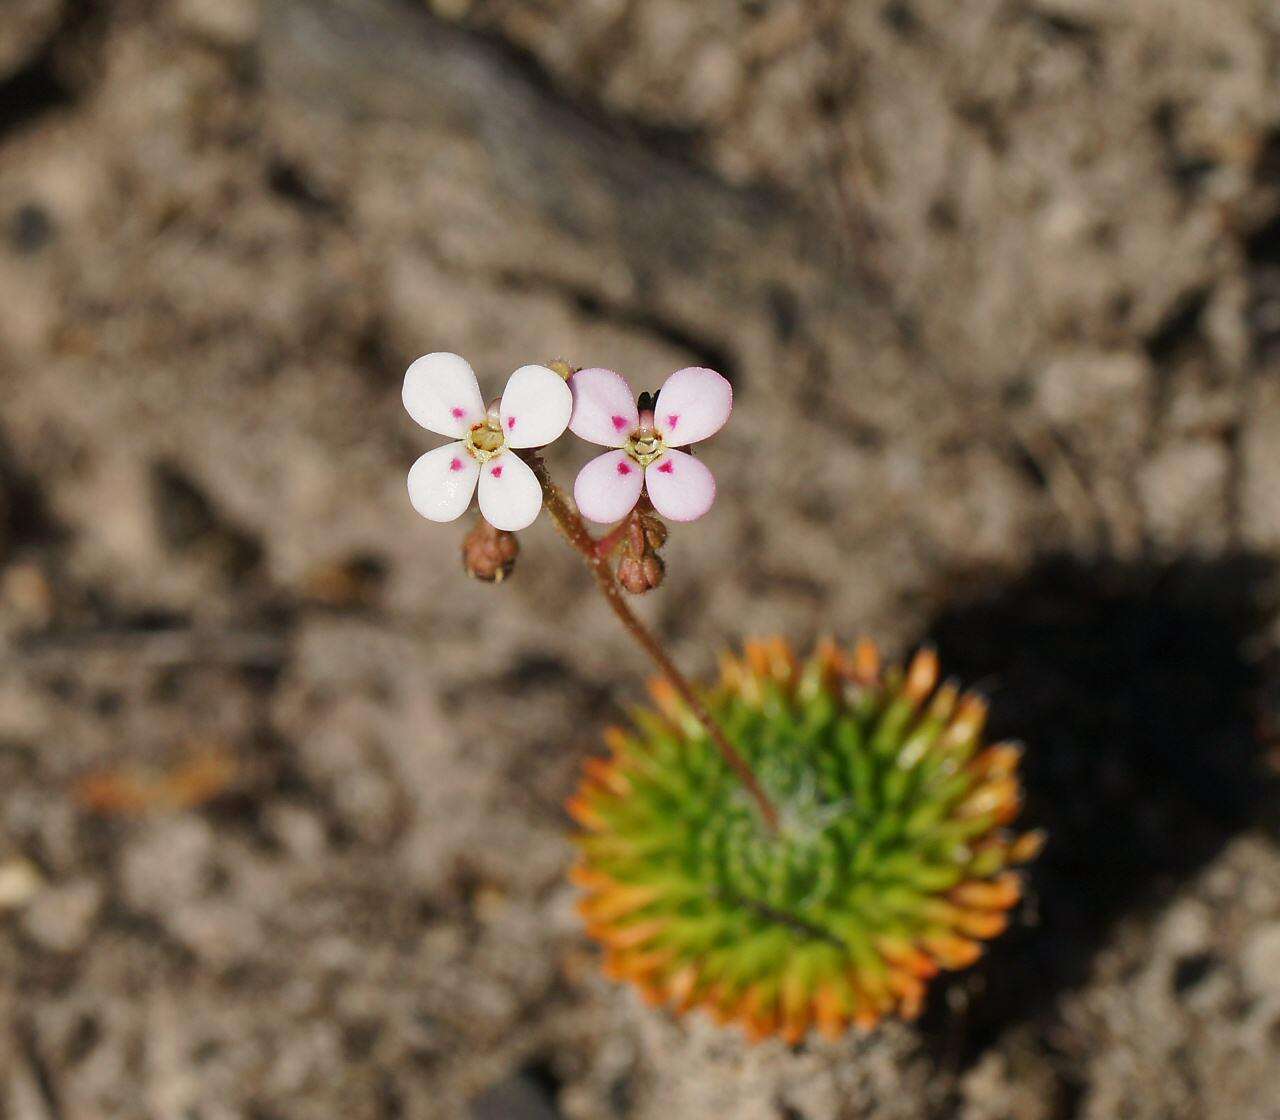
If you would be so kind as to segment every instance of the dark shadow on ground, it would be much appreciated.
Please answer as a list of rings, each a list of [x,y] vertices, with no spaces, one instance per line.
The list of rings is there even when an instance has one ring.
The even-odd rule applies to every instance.
[[[1064,558],[1049,558],[1009,585],[996,586],[942,612],[928,630],[947,672],[983,690],[992,701],[992,734],[1025,740],[1026,822],[1049,830],[1050,843],[1030,874],[1031,890],[1023,921],[993,946],[983,965],[934,992],[923,1033],[941,1061],[967,1065],[1004,1030],[1021,1022],[1051,1029],[1058,995],[1080,985],[1120,919],[1147,911],[1203,866],[1235,835],[1260,822],[1265,804],[1275,791],[1259,721],[1266,653],[1261,637],[1273,609],[1275,567],[1257,556],[1238,554],[1224,559],[1160,565],[1083,564]]]

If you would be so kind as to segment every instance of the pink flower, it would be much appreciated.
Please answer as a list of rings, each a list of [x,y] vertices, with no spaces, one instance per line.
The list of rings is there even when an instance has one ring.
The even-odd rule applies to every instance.
[[[588,462],[577,476],[573,495],[582,515],[594,522],[609,524],[625,518],[635,506],[643,489],[659,514],[672,521],[693,521],[709,511],[717,488],[711,472],[692,455],[676,449],[709,438],[726,423],[732,408],[732,387],[725,378],[708,368],[690,367],[675,371],[662,386],[652,412],[640,413],[628,382],[616,372],[600,368],[582,369],[569,380],[574,405],[568,427],[584,440],[615,449]]]
[[[486,408],[472,366],[455,353],[431,353],[415,361],[407,372],[401,397],[410,416],[425,429],[457,440],[422,455],[413,465],[408,476],[409,497],[416,511],[432,521],[449,522],[464,514],[478,486],[480,513],[495,528],[508,531],[523,529],[535,519],[542,506],[542,488],[530,467],[509,449],[541,447],[557,439],[567,427],[573,400],[564,379],[550,369],[537,365],[524,365],[511,375],[502,396]]]

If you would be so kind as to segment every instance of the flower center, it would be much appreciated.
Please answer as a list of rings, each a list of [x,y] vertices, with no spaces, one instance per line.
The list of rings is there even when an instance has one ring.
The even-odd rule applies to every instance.
[[[500,456],[506,449],[506,441],[499,421],[490,415],[485,421],[472,426],[465,438],[465,447],[472,458],[482,465]]]
[[[662,457],[666,450],[665,442],[659,433],[635,431],[628,439],[625,449],[630,457],[643,467],[647,467],[651,463]]]
[[[663,456],[668,448],[662,434],[653,425],[653,414],[648,408],[641,412],[639,426],[630,434],[625,445],[625,449],[629,456],[642,467],[646,467]]]

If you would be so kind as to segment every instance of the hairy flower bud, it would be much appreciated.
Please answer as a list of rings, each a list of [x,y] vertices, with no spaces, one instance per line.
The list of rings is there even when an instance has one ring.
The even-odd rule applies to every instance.
[[[643,535],[643,540],[648,549],[655,550],[662,548],[668,537],[668,527],[653,511],[641,511],[636,512],[636,520]]]
[[[668,532],[665,524],[653,511],[636,508],[622,527],[621,555],[617,570],[617,579],[624,589],[633,594],[642,594],[659,586],[665,576],[665,564],[657,551],[666,541]]]
[[[657,552],[647,551],[639,558],[629,555],[624,556],[618,564],[617,577],[624,589],[633,594],[641,594],[654,589],[660,585],[665,574],[665,564]]]
[[[482,518],[463,540],[462,555],[464,569],[471,577],[487,582],[495,583],[503,581],[513,570],[519,551],[519,543],[514,533],[495,528]]]

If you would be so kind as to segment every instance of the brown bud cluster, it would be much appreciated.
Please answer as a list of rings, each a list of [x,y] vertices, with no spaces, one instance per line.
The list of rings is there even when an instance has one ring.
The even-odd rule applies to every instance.
[[[617,572],[617,578],[624,589],[633,594],[641,594],[659,587],[665,575],[665,564],[658,551],[667,540],[668,528],[654,512],[637,510],[631,514],[625,529]]]
[[[462,546],[462,557],[464,569],[469,576],[485,582],[497,583],[503,581],[513,570],[519,551],[519,543],[514,533],[496,529],[481,518],[476,525],[465,537]]]
[[[624,589],[633,594],[642,594],[659,586],[665,574],[665,565],[661,557],[655,552],[649,552],[639,559],[629,556],[623,556],[618,565],[617,578]]]

